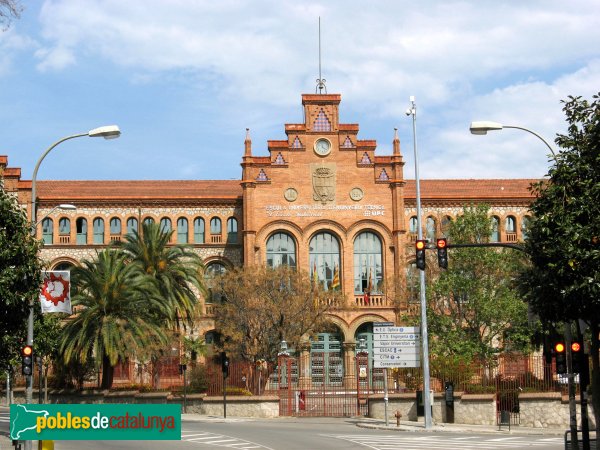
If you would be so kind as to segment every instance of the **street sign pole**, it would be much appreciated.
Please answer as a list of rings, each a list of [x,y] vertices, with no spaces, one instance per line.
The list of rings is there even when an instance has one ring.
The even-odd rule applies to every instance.
[[[384,407],[385,423],[386,427],[389,426],[388,407],[388,369],[384,367]]]

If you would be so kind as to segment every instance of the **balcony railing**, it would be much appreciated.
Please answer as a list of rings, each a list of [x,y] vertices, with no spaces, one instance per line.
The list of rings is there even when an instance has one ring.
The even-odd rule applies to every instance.
[[[112,242],[116,242],[121,241],[121,236],[119,235],[110,235],[110,241]]]
[[[211,235],[211,243],[222,243],[222,236],[220,235]]]
[[[390,307],[387,297],[381,294],[375,294],[367,296],[363,295],[355,295],[355,306],[362,308],[386,308]]]
[[[59,243],[62,244],[69,244],[70,242],[70,235],[59,235]]]
[[[517,233],[515,232],[506,232],[505,234],[506,238],[505,240],[510,243],[513,242],[517,242]]]
[[[214,316],[218,305],[216,304],[207,304],[209,303],[205,304],[205,315],[208,316]]]

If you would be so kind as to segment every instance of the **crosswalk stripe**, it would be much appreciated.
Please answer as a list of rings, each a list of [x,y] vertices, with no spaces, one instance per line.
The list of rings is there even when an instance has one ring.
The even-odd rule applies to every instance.
[[[459,436],[455,437],[447,436],[442,437],[438,436],[395,436],[391,435],[385,436],[349,435],[325,435],[330,437],[339,439],[354,443],[378,450],[391,450],[401,448],[404,450],[438,449],[449,450],[473,450],[483,448],[490,450],[512,449],[526,447],[537,447],[554,443],[558,444],[563,442],[561,438],[527,439],[523,437],[516,436],[506,437]]]

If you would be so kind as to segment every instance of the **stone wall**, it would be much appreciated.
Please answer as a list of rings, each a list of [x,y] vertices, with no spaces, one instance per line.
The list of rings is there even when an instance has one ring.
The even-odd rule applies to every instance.
[[[519,393],[519,417],[521,426],[536,428],[569,428],[569,409],[568,398],[562,397],[560,393],[552,392],[548,393]],[[456,392],[454,398],[454,423],[481,425],[496,425],[497,417],[496,394],[467,394]],[[403,421],[417,421],[416,394],[412,393],[404,394],[388,394],[388,419],[393,419],[396,411],[401,412]],[[443,423],[448,421],[444,394],[437,393],[432,404],[433,419],[434,423]],[[383,395],[379,394],[369,397],[369,418],[385,419]],[[588,413],[590,430],[595,427],[591,399],[588,399]],[[579,427],[581,423],[580,405],[577,400],[577,416]]]
[[[113,392],[98,390],[77,391],[69,390],[55,390],[49,392],[49,403],[74,404],[96,404],[109,403],[132,404],[181,404],[183,413],[184,398],[181,394],[174,395],[169,392],[159,392],[141,393],[137,391],[123,391]],[[240,417],[271,418],[279,416],[279,400],[277,396],[227,396],[227,417]],[[216,416],[223,416],[223,397],[209,397],[204,394],[188,394],[185,403],[187,413]],[[13,391],[13,400],[15,404],[25,403],[25,395],[24,388],[18,388]],[[37,392],[34,390],[33,401],[37,403]],[[6,399],[5,392],[1,400],[4,404]]]

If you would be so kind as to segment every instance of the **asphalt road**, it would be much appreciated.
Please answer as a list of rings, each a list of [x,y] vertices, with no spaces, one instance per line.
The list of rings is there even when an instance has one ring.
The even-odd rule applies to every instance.
[[[233,449],[298,450],[363,449],[368,448],[377,450],[444,449],[470,450],[475,449],[521,449],[525,448],[555,450],[565,448],[561,436],[548,436],[516,433],[506,434],[438,432],[397,432],[386,430],[360,428],[356,426],[357,419],[333,418],[283,418],[266,420],[260,419],[228,419],[203,417],[197,420],[182,421],[182,441],[55,441],[55,450],[97,450],[120,449],[126,450],[193,449],[201,450],[229,448]],[[0,431],[8,432],[8,412],[6,408],[0,408]],[[4,450],[11,442],[5,438],[0,438],[0,449]]]

